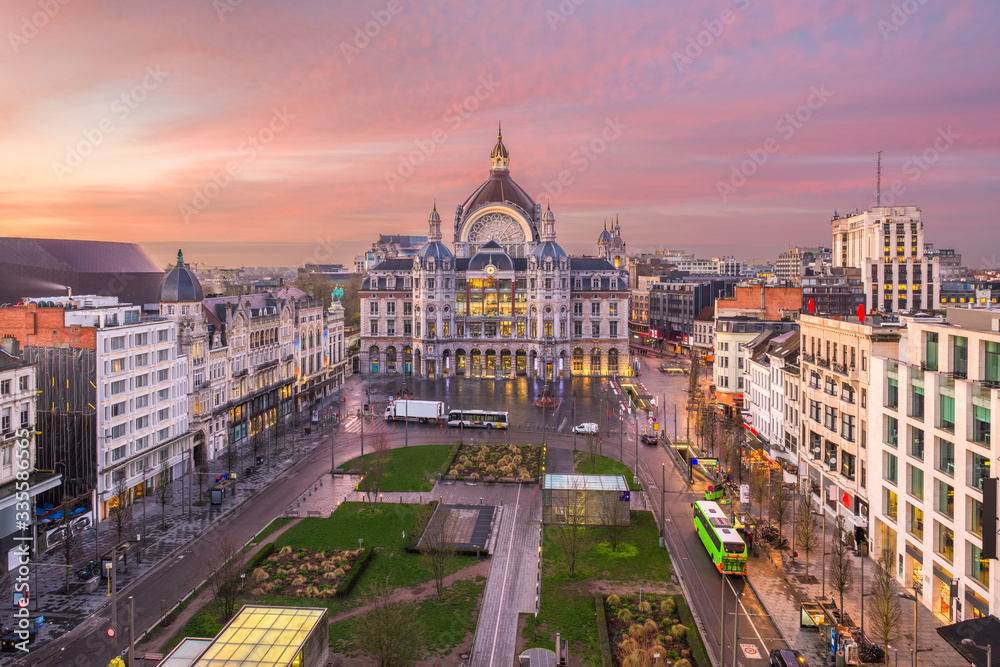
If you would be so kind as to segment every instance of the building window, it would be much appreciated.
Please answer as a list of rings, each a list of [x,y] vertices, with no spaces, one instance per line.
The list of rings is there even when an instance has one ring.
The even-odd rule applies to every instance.
[[[120,424],[112,426],[111,431],[111,439],[117,439],[125,436],[127,432],[127,424]]]
[[[379,313],[379,302],[376,300],[370,300],[369,303],[369,314],[377,316]]]
[[[989,589],[990,585],[990,564],[989,560],[982,557],[981,549],[974,544],[967,542],[967,551],[970,556],[970,561],[968,571],[968,575],[976,580],[985,588]]]
[[[601,313],[601,303],[598,301],[591,301],[591,317],[600,317]]]
[[[907,492],[911,495],[920,500],[924,500],[924,472],[922,468],[909,464],[907,465],[908,473],[908,485]]]
[[[168,407],[158,410],[157,417],[157,421],[161,422],[169,420],[169,415],[170,411]]]
[[[29,403],[25,403],[20,406],[20,427],[27,427],[29,424]]]
[[[111,338],[110,343],[110,349],[113,351],[121,350],[125,349],[125,336],[117,336]]]
[[[898,459],[894,454],[887,452],[883,452],[883,478],[894,484],[898,484]]]
[[[908,532],[921,541],[924,535],[924,514],[922,509],[914,505],[908,505]]]
[[[890,416],[886,416],[885,421],[885,442],[894,447],[898,445],[898,420],[895,418]]]
[[[163,389],[159,390],[158,389],[157,402],[161,402],[165,401],[169,399],[169,389]]]
[[[396,315],[396,304],[394,300],[390,300],[386,302],[386,315]]]
[[[2,412],[0,412],[0,430],[7,431],[11,430],[11,421],[12,417],[11,408],[7,407],[2,409]]]
[[[911,432],[910,445],[910,455],[921,460],[924,458],[924,447],[925,443],[923,430],[915,427],[910,427]]]
[[[600,322],[592,322],[592,338],[600,338]]]
[[[162,369],[157,372],[157,382],[163,382],[169,380],[169,369]]]
[[[852,415],[842,414],[841,436],[846,440],[853,443],[855,440],[856,417]]]
[[[831,406],[825,406],[825,417],[824,424],[828,430],[835,432],[837,431],[837,409]]]
[[[379,321],[370,321],[370,336],[379,336]]]
[[[937,470],[944,473],[949,476],[954,476],[954,443],[938,438],[936,440],[936,449],[935,466]]]
[[[111,409],[111,419],[125,414],[126,410],[126,403],[124,401],[112,404]]]
[[[818,423],[821,421],[821,404],[816,401],[810,400],[810,418],[814,421]]]
[[[140,431],[149,427],[149,415],[144,415],[135,419],[134,424],[136,431]]]
[[[928,370],[935,371],[938,369],[938,332],[927,331],[925,334],[925,353],[923,366]]]
[[[169,427],[161,429],[157,432],[157,441],[162,442],[169,439]]]
[[[609,336],[612,338],[617,338],[619,334],[618,329],[618,322],[613,321],[609,323]]]
[[[126,386],[126,380],[119,380],[111,383],[110,391],[112,396],[120,394],[125,392]]]
[[[169,342],[169,330],[165,329],[161,329],[157,331],[157,341],[162,343],[163,342]]]

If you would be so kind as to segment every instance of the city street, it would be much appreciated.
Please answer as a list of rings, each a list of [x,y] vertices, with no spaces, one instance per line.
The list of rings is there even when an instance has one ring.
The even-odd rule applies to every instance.
[[[464,430],[465,441],[478,442],[549,443],[550,447],[582,448],[582,437],[570,434],[573,424],[591,421],[603,424],[603,453],[633,466],[638,452],[639,474],[656,517],[660,519],[658,498],[662,472],[667,475],[667,537],[679,579],[702,622],[701,630],[712,654],[717,656],[721,613],[722,582],[690,527],[690,504],[695,498],[673,460],[664,448],[637,444],[634,422],[625,421],[621,432],[616,415],[621,412],[619,399],[603,390],[601,378],[580,378],[556,382],[552,387],[556,408],[543,410],[531,404],[542,389],[542,383],[521,379],[506,382],[409,379],[407,388],[416,399],[443,400],[450,408],[464,403],[471,408],[510,410],[513,427],[508,431]],[[242,544],[288,508],[331,464],[330,438],[335,439],[334,463],[338,465],[362,453],[362,419],[355,415],[367,403],[376,414],[364,418],[364,434],[387,433],[393,447],[457,441],[460,431],[454,427],[386,422],[380,415],[390,397],[402,389],[402,378],[354,376],[342,393],[346,400],[337,404],[346,416],[337,427],[327,427],[311,436],[318,445],[272,483],[261,489],[147,575],[119,589],[119,630],[126,628],[125,601],[130,594],[136,599],[136,629],[140,632],[154,624],[163,612],[204,580],[217,537],[226,532]],[[110,608],[105,606],[65,637],[36,648],[14,665],[91,665],[105,663],[115,654],[106,633]],[[751,590],[743,591],[744,582],[734,579],[730,584],[745,595],[741,604],[740,643],[757,643],[763,651],[783,645]],[[642,380],[661,403],[685,402],[688,378],[684,375],[664,375],[655,371],[658,360],[649,360]],[[668,409],[664,426],[669,434],[674,430],[673,411]],[[727,616],[727,645],[731,651],[731,615]],[[677,429],[683,432],[685,413],[679,409]],[[119,634],[119,651],[126,645],[125,634]],[[638,421],[640,433],[645,429],[643,412]],[[730,593],[726,610],[733,611]]]

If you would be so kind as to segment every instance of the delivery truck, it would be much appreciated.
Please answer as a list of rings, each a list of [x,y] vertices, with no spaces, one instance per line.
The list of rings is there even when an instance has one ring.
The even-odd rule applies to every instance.
[[[385,417],[386,421],[397,420],[403,420],[418,421],[422,423],[441,420],[445,415],[443,402],[429,401],[398,399],[388,405],[385,411]]]

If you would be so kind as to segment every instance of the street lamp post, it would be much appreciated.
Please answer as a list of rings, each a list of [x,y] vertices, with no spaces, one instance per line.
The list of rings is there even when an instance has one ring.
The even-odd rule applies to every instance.
[[[991,652],[992,644],[988,644],[985,646],[977,645],[974,640],[970,638],[966,638],[962,640],[962,644],[968,647],[975,648],[986,651],[987,654],[986,667],[992,667]]]
[[[914,602],[914,618],[913,633],[914,641],[913,652],[912,667],[917,667],[918,663],[918,612],[919,602],[916,590],[914,590],[912,595],[903,591],[898,592],[899,597],[906,599],[912,599]]]

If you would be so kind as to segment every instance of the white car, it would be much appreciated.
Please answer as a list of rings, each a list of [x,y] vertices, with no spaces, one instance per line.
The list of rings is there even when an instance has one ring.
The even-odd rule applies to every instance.
[[[578,434],[593,434],[598,432],[598,425],[595,423],[583,423],[576,426],[572,429],[572,432]]]

